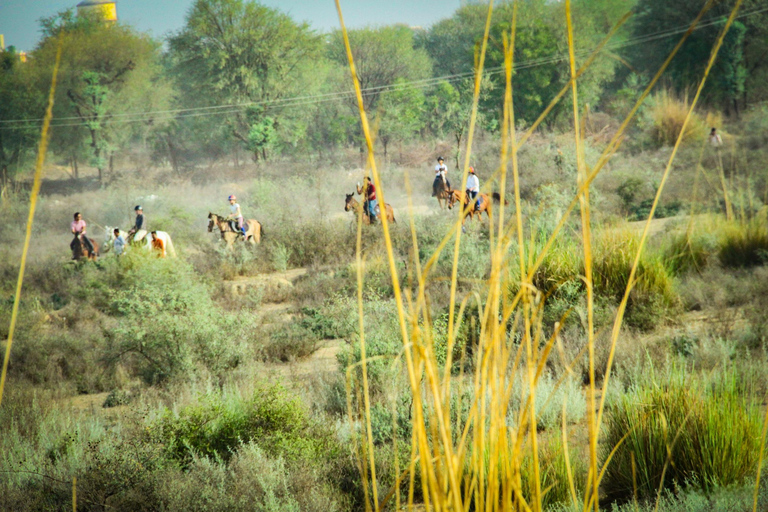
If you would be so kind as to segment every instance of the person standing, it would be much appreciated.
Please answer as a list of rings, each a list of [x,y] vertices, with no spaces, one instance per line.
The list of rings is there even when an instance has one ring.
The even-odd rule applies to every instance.
[[[723,143],[721,137],[717,131],[715,127],[713,127],[708,137],[709,143],[713,148],[717,149],[721,147]]]
[[[166,258],[166,253],[165,244],[163,240],[159,238],[156,231],[152,231],[151,236],[152,240],[151,241],[152,250],[157,252],[159,258]]]
[[[470,166],[466,186],[466,191],[468,199],[469,204],[473,204],[475,210],[479,210],[480,205],[477,200],[480,188],[479,180],[475,173],[474,168]]]
[[[121,234],[119,228],[114,228],[114,236],[115,236],[113,244],[114,252],[117,256],[121,256],[124,253],[125,249],[126,242],[125,238]]]
[[[75,237],[71,243],[70,246],[73,252],[73,260],[77,245],[82,241],[88,251],[89,255],[94,254],[94,248],[90,240],[86,235],[86,222],[84,221],[80,212],[74,212],[74,219],[70,226],[71,232]]]

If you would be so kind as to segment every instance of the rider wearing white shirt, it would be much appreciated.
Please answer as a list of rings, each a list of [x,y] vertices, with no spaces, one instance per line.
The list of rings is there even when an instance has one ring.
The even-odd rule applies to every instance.
[[[444,160],[442,156],[437,159],[438,163],[435,167],[435,178],[433,184],[433,197],[438,195],[443,189],[450,189],[451,187],[450,183],[447,177],[447,167],[444,163]]]
[[[477,197],[479,193],[480,186],[478,177],[476,176],[474,168],[470,166],[469,173],[466,184],[466,190],[467,196],[469,201],[474,203],[474,208],[477,209],[479,208],[479,204],[477,201]]]

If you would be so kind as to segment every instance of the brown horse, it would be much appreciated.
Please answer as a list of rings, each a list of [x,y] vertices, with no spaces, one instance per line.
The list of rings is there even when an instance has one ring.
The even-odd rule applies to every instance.
[[[487,194],[478,194],[478,198],[482,200],[478,210],[471,206],[465,214],[465,219],[468,214],[472,219],[476,215],[478,216],[478,220],[481,220],[482,214],[484,211],[488,217],[492,216],[491,201],[491,197]],[[465,192],[457,190],[449,190],[448,207],[451,210],[456,203],[462,204],[463,208],[467,209],[468,202],[468,197]],[[493,200],[500,202],[501,198],[500,193],[494,192],[492,196]],[[509,203],[505,199],[505,205]]]
[[[362,205],[354,199],[354,193],[350,194],[346,194],[345,207],[344,206],[345,211],[353,211],[359,214],[360,210],[362,209]],[[389,203],[385,204],[385,209],[388,222],[392,223],[396,223],[393,208]],[[363,219],[364,224],[371,224],[371,220],[367,212],[364,212]]]
[[[209,212],[208,219],[209,219],[208,232],[212,232],[215,225],[220,230],[222,241],[223,239],[230,248],[242,235],[238,230],[231,225],[227,218],[213,213]],[[253,218],[246,221],[246,234],[244,240],[249,242],[253,245],[260,243],[261,239],[264,235],[263,225]]]
[[[89,238],[93,251],[90,252],[81,237],[76,235],[70,245],[74,260],[78,261],[84,259],[95,261],[99,254],[99,250],[98,246],[94,240]]]
[[[433,196],[437,199],[441,209],[445,209],[448,203],[450,196],[450,190],[448,186],[444,181],[436,179],[433,184]]]

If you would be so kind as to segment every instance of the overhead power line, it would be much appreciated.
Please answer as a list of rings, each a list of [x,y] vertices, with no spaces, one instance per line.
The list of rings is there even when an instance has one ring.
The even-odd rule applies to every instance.
[[[137,123],[216,115],[224,115],[238,113],[249,107],[273,107],[290,108],[325,103],[353,97],[355,93],[351,90],[235,104],[225,104],[201,107],[122,113],[109,116],[109,124],[120,124]],[[474,71],[465,72],[362,89],[363,94],[385,93],[416,88],[427,88],[442,82],[455,82],[474,76]],[[689,24],[616,42],[605,45],[604,50],[615,50],[673,36],[688,31]],[[514,66],[516,71],[562,62],[568,60],[568,54],[556,54],[545,57],[516,62]],[[14,120],[0,120],[0,130],[6,130],[28,125],[35,126],[43,119],[16,119]],[[71,127],[83,125],[87,123],[78,116],[55,118],[52,127]],[[736,17],[742,18],[768,12],[768,6],[742,13]],[[722,18],[698,24],[697,30],[724,23]],[[503,66],[487,68],[484,74],[493,75],[504,71]],[[579,56],[590,55],[595,48],[576,52]]]

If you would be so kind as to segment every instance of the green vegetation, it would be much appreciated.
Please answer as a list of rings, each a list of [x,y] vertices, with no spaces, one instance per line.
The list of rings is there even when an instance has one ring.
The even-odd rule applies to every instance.
[[[430,195],[435,155],[445,156],[455,188],[468,150],[486,192],[499,192],[505,104],[505,40],[510,34],[513,6],[504,2],[492,14],[484,74],[479,81],[477,129],[467,148],[474,79],[488,6],[470,1],[431,27],[381,26],[350,30],[352,49],[375,137],[381,186],[399,221],[389,227],[389,247],[379,224],[361,231],[342,201],[367,171],[356,101],[351,94],[342,32],[319,33],[276,8],[245,0],[195,0],[181,29],[160,42],[120,22],[109,27],[67,11],[42,20],[43,39],[24,64],[12,48],[0,53],[0,120],[40,118],[59,35],[65,52],[54,118],[71,118],[73,127],[54,124],[42,194],[39,199],[0,422],[0,510],[70,510],[75,477],[79,510],[340,511],[383,510],[428,509],[491,509],[579,511],[592,496],[604,511],[660,511],[752,509],[768,383],[768,118],[766,78],[766,12],[750,0],[727,37],[682,141],[658,205],[654,199],[716,34],[734,1],[717,2],[619,140],[621,144],[589,188],[589,239],[576,197],[581,154],[587,171],[596,169],[604,150],[678,33],[701,8],[688,0],[673,9],[659,0],[576,2],[572,10],[577,67],[630,8],[636,12],[577,83],[582,137],[574,143],[570,93],[517,150],[517,190],[507,161],[503,237],[499,240],[500,204],[493,202],[494,218],[466,222],[459,247],[446,234],[455,227],[456,211],[440,211]],[[564,3],[534,1],[518,9],[512,95],[517,139],[569,80]],[[0,349],[5,349],[29,197],[30,164],[39,132],[28,123],[0,125]],[[152,228],[170,232],[180,257],[164,259],[135,247],[119,258],[111,250],[94,263],[69,262],[67,227],[73,211],[83,211],[92,237],[101,244],[106,226],[130,226],[134,204],[143,204]],[[227,213],[227,195],[236,193],[245,215],[262,223],[266,235],[256,247],[225,248],[206,228],[208,212]],[[596,492],[589,477],[591,448],[606,472]],[[589,423],[604,399],[603,424],[593,433]],[[765,476],[758,490],[758,511],[768,507]],[[640,254],[642,233],[653,205],[656,211]],[[712,125],[723,135],[721,146],[706,139]],[[220,105],[243,105],[214,115]]]

